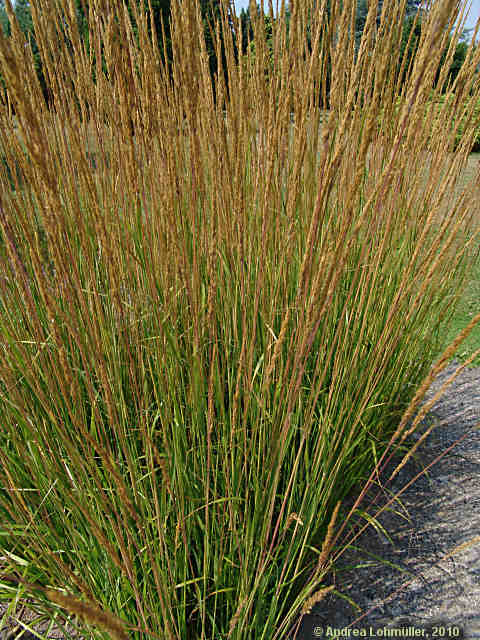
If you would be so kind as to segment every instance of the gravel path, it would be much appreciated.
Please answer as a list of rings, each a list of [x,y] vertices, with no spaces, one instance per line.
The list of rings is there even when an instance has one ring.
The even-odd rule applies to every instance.
[[[395,513],[384,511],[378,518],[389,534],[391,541],[371,526],[355,541],[357,549],[339,560],[339,567],[333,577],[337,590],[354,600],[360,608],[356,611],[346,600],[331,594],[313,608],[311,615],[304,617],[296,640],[313,640],[319,637],[354,637],[352,629],[357,629],[357,637],[422,637],[480,639],[480,430],[474,428],[480,423],[480,368],[465,369],[429,415],[439,423],[419,449],[417,461],[409,461],[388,488],[394,492],[402,489],[412,478],[463,435],[468,435],[444,457],[407,489],[400,498],[403,506],[396,504]],[[456,365],[452,362],[432,385],[430,397],[455,370]],[[0,630],[0,640],[14,640],[13,625]],[[358,563],[363,560],[363,567],[354,571],[339,570],[349,563]],[[372,553],[404,570],[387,566],[372,558]],[[21,638],[33,640],[34,636],[25,633]],[[63,638],[58,632],[48,637]],[[0,605],[0,621],[4,609]],[[437,622],[437,632],[431,632]]]
[[[356,551],[339,559],[340,568],[334,575],[336,590],[346,594],[359,606],[358,610],[337,595],[330,594],[312,609],[311,615],[305,616],[297,636],[297,640],[312,640],[319,637],[355,637],[352,630],[357,628],[356,637],[422,637],[480,639],[480,368],[470,368],[463,371],[428,415],[438,423],[418,450],[417,462],[409,462],[387,487],[398,492],[426,466],[462,436],[468,435],[437,463],[399,496],[405,510],[397,503],[391,503],[397,514],[385,511],[378,518],[389,534],[391,541],[371,526],[355,541]],[[430,397],[455,370],[457,363],[452,362],[435,381],[426,397]],[[363,560],[363,569],[340,571],[349,563],[358,563]],[[374,558],[371,553],[398,566],[401,570],[383,564]],[[369,492],[369,496],[377,495],[378,489]]]

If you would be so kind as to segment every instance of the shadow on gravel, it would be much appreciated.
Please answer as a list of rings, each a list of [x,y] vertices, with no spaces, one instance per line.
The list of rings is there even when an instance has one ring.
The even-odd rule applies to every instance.
[[[429,414],[428,421],[435,420],[436,426],[417,451],[416,460],[410,460],[394,479],[385,488],[384,498],[380,498],[380,505],[385,504],[387,494],[400,490],[414,477],[457,440],[468,433],[465,438],[405,491],[391,507],[396,513],[385,511],[377,518],[392,540],[370,526],[338,561],[333,580],[337,590],[352,599],[360,607],[356,610],[347,600],[331,593],[314,607],[310,616],[304,616],[297,640],[310,640],[321,637],[411,637],[480,638],[480,430],[480,368],[464,370]],[[427,396],[431,397],[455,370],[458,363],[453,362],[435,381]],[[372,487],[363,505],[367,506],[379,490]],[[388,478],[396,464],[391,463],[383,478]],[[365,523],[359,519],[353,525],[357,532]],[[354,570],[347,568],[360,563],[362,568]],[[419,438],[422,431],[421,427],[414,437]],[[392,563],[386,566],[381,560]]]

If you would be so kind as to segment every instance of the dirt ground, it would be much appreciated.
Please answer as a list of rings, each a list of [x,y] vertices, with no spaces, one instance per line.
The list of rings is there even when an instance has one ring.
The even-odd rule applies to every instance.
[[[392,510],[383,512],[378,518],[390,537],[370,526],[355,542],[354,547],[338,560],[338,566],[331,581],[338,593],[329,595],[312,610],[312,614],[304,618],[296,639],[307,640],[334,634],[346,637],[356,628],[360,637],[401,636],[401,628],[421,637],[456,637],[471,640],[480,638],[480,367],[464,370],[431,412],[424,428],[434,420],[436,426],[418,451],[417,460],[409,462],[387,487],[380,504],[385,504],[389,491],[398,492],[428,465],[433,464],[428,472],[408,487],[400,497],[401,503],[392,503]],[[427,397],[431,396],[456,369],[458,362],[452,362],[435,381]],[[390,465],[383,476],[385,483],[394,467]],[[348,570],[348,564],[363,564],[360,569]],[[356,607],[341,597],[340,593],[355,602]],[[354,528],[357,532],[364,522],[358,520]],[[449,452],[436,463],[437,458],[450,448]],[[378,493],[378,488],[367,494],[372,497]]]

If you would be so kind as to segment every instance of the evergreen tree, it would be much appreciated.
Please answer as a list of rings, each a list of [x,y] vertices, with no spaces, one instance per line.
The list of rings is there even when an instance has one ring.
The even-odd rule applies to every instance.
[[[0,26],[2,29],[4,35],[9,36],[10,34],[10,27],[8,18],[5,7],[5,3],[4,0],[0,0]]]
[[[15,0],[14,10],[15,14],[22,32],[26,34],[33,33],[33,23],[30,5],[30,2],[27,0]]]
[[[51,100],[51,95],[46,82],[42,67],[40,55],[35,35],[30,3],[28,0],[16,0],[13,7],[15,16],[18,22],[21,31],[24,35],[26,40],[30,43],[34,60],[34,65],[35,71],[39,79],[43,94],[47,103]],[[9,38],[11,34],[11,28],[5,5],[5,0],[0,0],[0,24],[4,34]],[[0,85],[5,88],[4,78],[0,77]]]
[[[368,13],[368,4],[367,0],[358,0],[357,7],[355,30],[355,36],[357,45],[358,47],[365,26]],[[416,15],[419,10],[421,11],[421,7],[423,0],[406,0],[405,19],[406,21]],[[377,28],[380,24],[382,11],[383,10],[384,0],[378,0],[377,9]]]

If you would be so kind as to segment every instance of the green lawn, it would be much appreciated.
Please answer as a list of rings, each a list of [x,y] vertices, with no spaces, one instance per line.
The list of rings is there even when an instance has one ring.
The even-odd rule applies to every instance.
[[[479,259],[469,278],[457,307],[452,318],[449,330],[446,334],[445,339],[445,345],[449,344],[475,315],[479,313],[480,309],[480,259]],[[477,324],[468,337],[460,346],[455,357],[461,361],[468,359],[474,352],[480,348],[480,326]],[[476,357],[471,366],[480,366],[480,356]]]
[[[480,258],[479,256],[468,278],[460,300],[453,315],[449,329],[445,336],[444,345],[448,345],[465,326],[480,310]],[[467,360],[476,350],[480,348],[480,326],[477,325],[466,340],[460,346],[455,356],[458,360],[463,361]],[[459,191],[471,180],[475,178],[476,173],[478,172],[480,160],[480,153],[471,153],[468,163],[458,186]],[[476,210],[477,224],[480,224],[480,197],[471,204]],[[480,366],[480,356],[473,361],[471,366]],[[477,251],[480,251],[480,243],[477,241]]]

